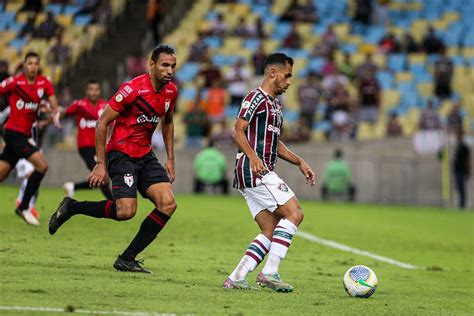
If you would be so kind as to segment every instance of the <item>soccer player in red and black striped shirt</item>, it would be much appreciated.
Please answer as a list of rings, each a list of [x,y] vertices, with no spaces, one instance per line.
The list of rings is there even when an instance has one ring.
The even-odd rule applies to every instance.
[[[258,285],[282,292],[291,292],[294,288],[281,280],[278,271],[280,260],[284,258],[299,224],[303,219],[302,209],[292,190],[274,171],[277,156],[297,166],[305,177],[309,185],[313,186],[315,182],[315,174],[306,162],[286,147],[280,139],[283,121],[282,114],[282,106],[276,97],[288,89],[292,75],[293,59],[281,53],[275,53],[268,56],[264,64],[264,77],[261,87],[249,93],[242,103],[234,127],[234,138],[239,148],[236,159],[234,174],[234,187],[238,189],[244,197],[253,217],[261,231],[249,245],[245,254],[235,269],[223,284],[223,288],[246,289],[252,288],[245,278],[248,272],[252,272],[268,253],[267,261],[262,271],[258,276],[256,281]]]
[[[29,141],[33,124],[37,119],[37,113],[42,99],[46,96],[50,103],[52,113],[53,121],[56,127],[60,127],[59,118],[58,105],[53,86],[49,79],[39,74],[40,66],[40,56],[34,52],[30,52],[25,55],[23,66],[24,72],[6,79],[0,84],[0,94],[9,94],[10,116],[5,126],[4,139],[6,145],[0,157],[0,182],[3,181],[21,158],[26,159],[33,164],[35,170],[30,176],[21,202],[15,210],[16,214],[23,218],[26,222],[33,225],[39,224],[29,209],[29,203],[32,196],[36,193],[45,174],[48,168],[48,165],[43,154],[39,151],[37,146],[31,144]]]
[[[130,219],[135,216],[137,208],[137,190],[144,197],[152,201],[155,207],[142,223],[138,233],[127,248],[117,259],[114,264],[115,269],[123,271],[152,273],[142,267],[135,257],[152,242],[168,221],[177,207],[171,185],[175,177],[173,138],[174,133],[173,114],[177,96],[177,87],[171,82],[176,66],[176,54],[171,47],[162,45],[154,49],[149,64],[150,72],[134,78],[130,81],[123,84],[112,98],[97,122],[96,133],[96,146],[97,162],[89,178],[90,184],[95,187],[105,184],[108,175],[111,179],[114,199],[95,202],[80,202],[67,197],[63,199],[58,208],[51,216],[49,224],[49,234],[54,234],[61,225],[73,216],[79,214],[99,218],[108,218],[121,221]],[[160,164],[152,151],[151,140],[153,132],[160,121],[162,121],[162,130],[167,156],[165,167]],[[107,127],[114,121],[114,130],[106,146]]]

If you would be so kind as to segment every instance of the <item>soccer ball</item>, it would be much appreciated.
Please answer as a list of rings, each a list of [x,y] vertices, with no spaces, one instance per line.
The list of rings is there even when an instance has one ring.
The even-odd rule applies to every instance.
[[[355,297],[368,298],[375,292],[377,288],[377,278],[374,272],[369,268],[365,266],[361,265],[356,266],[352,267],[345,273],[343,281],[344,288],[350,296]]]

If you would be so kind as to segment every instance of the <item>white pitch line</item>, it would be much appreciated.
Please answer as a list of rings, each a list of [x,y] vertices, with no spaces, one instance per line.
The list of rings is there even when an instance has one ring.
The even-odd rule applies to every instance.
[[[417,269],[420,267],[411,264],[400,262],[390,258],[371,253],[370,252],[354,248],[331,240],[324,239],[303,231],[297,231],[296,235],[300,237],[326,246],[345,251],[369,257],[371,258],[407,269]]]
[[[0,306],[0,311],[22,311],[41,312],[70,313],[92,314],[109,315],[114,315],[137,316],[145,316],[172,315],[176,315],[174,314],[153,313],[145,312],[137,312],[115,311],[98,311],[79,309],[75,309],[70,312],[64,308],[42,307],[18,306]]]

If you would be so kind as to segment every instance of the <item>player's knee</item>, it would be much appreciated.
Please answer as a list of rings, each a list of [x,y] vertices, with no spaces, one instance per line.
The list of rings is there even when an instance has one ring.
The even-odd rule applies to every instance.
[[[175,200],[174,199],[170,199],[170,200],[164,202],[161,208],[162,208],[161,211],[162,212],[167,215],[170,216],[174,213],[177,208],[177,205]]]
[[[123,205],[117,205],[117,219],[122,221],[123,220],[127,220],[132,218],[135,216],[137,208],[136,203],[135,205],[131,204],[127,204]]]
[[[291,213],[287,218],[289,220],[297,226],[301,225],[300,224],[303,220],[304,219],[304,215],[301,208],[298,208],[298,209]]]
[[[36,171],[37,171],[44,174],[47,172],[48,168],[48,164],[46,163],[44,164],[43,164],[37,168],[36,167]]]

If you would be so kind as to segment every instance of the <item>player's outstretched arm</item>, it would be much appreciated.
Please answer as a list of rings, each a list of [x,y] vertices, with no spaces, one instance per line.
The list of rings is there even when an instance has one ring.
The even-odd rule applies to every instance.
[[[316,177],[314,172],[308,164],[300,157],[287,148],[285,144],[280,140],[277,153],[279,157],[286,161],[298,166],[300,170],[306,178],[306,183],[314,187]]]
[[[120,114],[114,110],[108,105],[97,122],[96,129],[96,136],[95,140],[96,146],[96,153],[97,161],[95,166],[88,178],[89,183],[91,187],[98,187],[104,184],[106,178],[105,155],[105,146],[107,133],[107,129],[110,123],[116,119]]]
[[[267,171],[262,161],[251,147],[247,139],[245,131],[247,130],[249,124],[246,120],[242,118],[238,118],[235,122],[233,130],[232,135],[236,143],[242,152],[249,158],[250,162],[250,166],[253,174],[258,175],[264,175]]]
[[[174,131],[173,112],[170,111],[166,113],[162,122],[162,129],[163,139],[165,147],[167,154],[167,161],[165,165],[166,170],[170,178],[172,184],[176,177],[175,173],[174,158]]]

